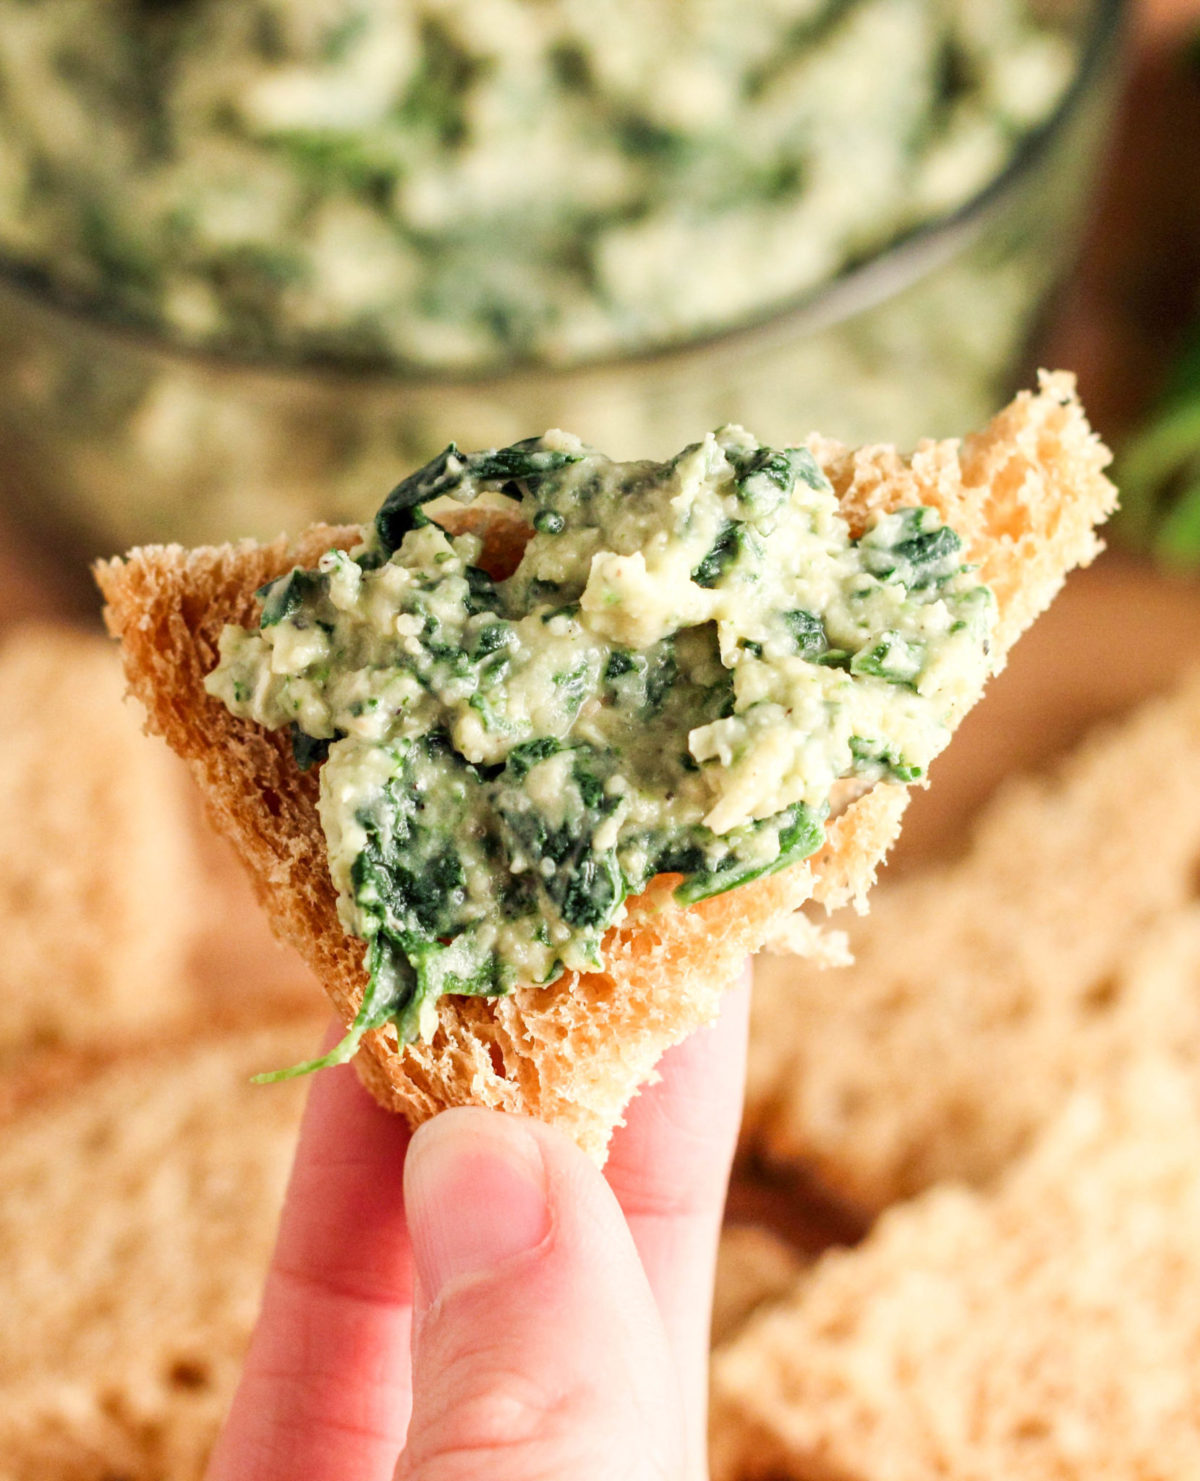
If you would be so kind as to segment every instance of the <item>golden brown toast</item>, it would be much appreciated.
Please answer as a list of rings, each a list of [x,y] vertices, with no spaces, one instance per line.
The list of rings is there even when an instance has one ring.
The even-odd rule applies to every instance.
[[[0,646],[0,772],[5,780],[5,800],[0,812],[0,1068],[32,1049],[66,1045],[95,1049],[98,1041],[161,1033],[177,1025],[192,1007],[185,968],[204,914],[195,907],[201,881],[186,777],[174,758],[140,734],[136,707],[122,704],[123,680],[117,656],[101,635],[39,620],[7,628]]]
[[[626,1104],[665,1050],[716,1014],[722,993],[744,962],[809,899],[831,906],[862,898],[898,829],[907,796],[904,786],[881,783],[828,823],[824,847],[808,861],[683,910],[670,902],[671,877],[657,879],[604,940],[604,971],[564,974],[548,987],[522,988],[500,999],[444,998],[433,1039],[399,1048],[392,1025],[368,1033],[356,1061],[361,1077],[378,1100],[418,1123],[449,1105],[474,1104],[533,1115],[560,1126],[600,1160]],[[97,567],[111,632],[122,640],[129,685],[148,710],[149,724],[192,766],[213,820],[239,851],[278,935],[295,945],[323,983],[344,1022],[353,1019],[364,988],[363,946],[338,923],[317,807],[317,776],[297,769],[288,737],[237,719],[203,690],[224,624],[256,625],[255,589],[297,564],[310,565],[329,547],[356,543],[358,529],[316,526],[295,540],[214,548],[148,547]],[[853,530],[874,510],[930,504],[956,529],[1000,605],[991,666],[998,670],[1015,638],[1050,601],[1070,568],[1090,561],[1100,548],[1092,527],[1115,506],[1115,490],[1102,473],[1110,456],[1088,426],[1069,375],[1044,375],[1039,393],[1021,395],[984,430],[964,442],[924,443],[907,460],[888,447],[854,451],[816,437],[808,443],[835,487]],[[516,563],[526,532],[493,512],[474,508],[462,515],[486,536],[485,566],[502,575]]]
[[[758,1310],[713,1359],[710,1467],[713,1481],[940,1481],[1183,1481],[1196,1475],[1200,1444],[1200,1272],[1194,1231],[1200,1226],[1200,1094],[1194,1065],[1134,1049],[1127,1063],[1075,1090],[1017,1163],[986,1191],[943,1182],[885,1212],[861,1246],[825,1252],[783,1299]]]

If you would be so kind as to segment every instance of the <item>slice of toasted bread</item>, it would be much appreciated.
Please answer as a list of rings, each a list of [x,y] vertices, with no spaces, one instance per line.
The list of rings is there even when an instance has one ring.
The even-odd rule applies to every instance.
[[[809,861],[683,910],[670,904],[668,881],[656,880],[629,919],[605,937],[603,971],[565,974],[548,987],[521,989],[502,999],[446,998],[439,1004],[439,1027],[430,1041],[399,1048],[392,1026],[367,1034],[357,1061],[361,1077],[379,1100],[417,1122],[452,1104],[475,1104],[526,1113],[560,1125],[594,1156],[603,1157],[612,1128],[665,1049],[716,1014],[721,992],[738,974],[742,961],[810,897],[830,906],[861,898],[898,829],[907,794],[903,786],[880,784],[829,823],[824,848]],[[257,622],[256,588],[296,564],[312,564],[328,547],[354,543],[358,530],[313,527],[296,542],[185,550],[176,546],[144,548],[97,568],[111,631],[122,640],[131,688],[147,707],[149,722],[191,764],[216,824],[238,848],[278,934],[299,947],[347,1023],[358,1008],[365,980],[362,943],[346,935],[338,920],[316,805],[317,777],[297,770],[287,737],[236,719],[202,689],[224,624]],[[1100,549],[1092,527],[1113,508],[1116,493],[1103,474],[1109,454],[1089,429],[1069,375],[1044,375],[1039,394],[1022,394],[983,431],[963,443],[924,443],[909,460],[887,447],[854,451],[815,437],[810,445],[833,483],[853,529],[877,509],[930,504],[958,531],[1000,604],[992,667],[999,668],[1013,640],[1054,595],[1068,571]],[[524,532],[477,509],[487,543],[485,565],[509,570]]]
[[[1195,1068],[1151,1053],[1074,1093],[1028,1153],[987,1193],[943,1183],[885,1213],[861,1247],[824,1255],[785,1300],[757,1312],[714,1360],[711,1473],[715,1481],[920,1481],[950,1477],[987,1481],[1162,1481],[1196,1476],[1200,1450],[1200,1264],[1195,1235],[1200,1223],[1200,1105]]]
[[[0,1481],[198,1481],[234,1387],[260,1298],[304,1100],[298,1085],[264,1096],[247,1079],[264,1057],[312,1053],[322,1030],[311,1018],[243,1034],[199,1038],[171,1035],[139,1058],[119,1057],[105,1066],[76,1064],[76,1073],[5,1114],[0,1082],[0,1255],[5,1273],[0,1345]]]
[[[136,1032],[155,1034],[180,1021],[192,1007],[184,963],[197,935],[196,897],[200,882],[186,775],[174,759],[140,733],[136,706],[122,704],[123,681],[117,656],[101,636],[57,623],[35,622],[8,629],[0,648],[0,772],[5,780],[5,804],[0,810],[0,919],[4,926],[0,956],[0,1065],[35,1046],[88,1045]]]

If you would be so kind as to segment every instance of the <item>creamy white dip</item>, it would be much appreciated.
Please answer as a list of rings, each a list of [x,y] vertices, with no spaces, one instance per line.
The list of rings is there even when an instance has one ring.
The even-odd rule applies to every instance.
[[[653,875],[681,874],[675,898],[683,906],[799,861],[819,848],[835,783],[920,780],[986,677],[995,601],[963,562],[960,539],[928,508],[880,514],[855,538],[831,487],[807,449],[765,449],[744,429],[728,426],[665,463],[615,463],[562,432],[481,454],[449,450],[395,488],[359,547],[328,552],[313,571],[295,570],[264,589],[260,628],[227,627],[208,689],[238,715],[274,729],[291,726],[298,763],[321,762],[320,808],[343,925],[367,942],[371,986],[358,1029],[394,1018],[404,1039],[428,1028],[442,992],[493,995],[599,964],[602,935]],[[516,570],[496,581],[480,568],[480,537],[448,534],[434,521],[447,503],[482,499],[513,499],[531,533]]]

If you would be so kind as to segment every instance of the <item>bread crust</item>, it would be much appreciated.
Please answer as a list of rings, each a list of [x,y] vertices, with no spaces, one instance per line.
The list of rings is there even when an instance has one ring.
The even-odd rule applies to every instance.
[[[671,876],[656,879],[604,939],[604,971],[565,973],[548,987],[522,988],[500,999],[443,998],[432,1040],[400,1048],[393,1025],[368,1032],[356,1060],[360,1077],[378,1101],[417,1124],[449,1105],[473,1104],[528,1114],[558,1125],[601,1162],[626,1104],[665,1050],[716,1015],[722,992],[739,974],[743,960],[811,898],[830,908],[863,897],[898,830],[908,791],[881,783],[829,823],[823,848],[808,861],[683,910],[670,901]],[[314,526],[296,540],[185,550],[178,546],[144,547],[96,567],[110,631],[121,640],[130,688],[147,709],[148,723],[190,764],[215,824],[237,848],[277,934],[298,949],[349,1024],[365,988],[362,944],[339,925],[317,809],[317,775],[296,769],[287,736],[237,718],[203,690],[224,624],[257,622],[256,588],[295,565],[312,565],[325,550],[357,541],[357,528]],[[923,443],[909,460],[889,448],[852,450],[818,437],[808,444],[831,479],[853,528],[874,510],[923,503],[937,508],[962,536],[969,557],[996,593],[1001,613],[991,665],[996,672],[1016,636],[1047,605],[1072,567],[1089,562],[1101,547],[1092,529],[1115,505],[1115,491],[1102,473],[1110,455],[1088,427],[1070,375],[1044,375],[1038,394],[1023,393],[982,432],[962,443]],[[481,523],[491,564],[508,567],[524,536],[520,529],[488,512],[467,513]]]

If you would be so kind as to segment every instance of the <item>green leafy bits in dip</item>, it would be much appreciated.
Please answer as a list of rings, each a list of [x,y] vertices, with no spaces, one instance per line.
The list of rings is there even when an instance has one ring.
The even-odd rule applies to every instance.
[[[929,508],[879,514],[857,538],[842,516],[833,490],[807,449],[763,449],[744,429],[728,426],[665,463],[615,463],[561,431],[481,454],[449,449],[394,488],[356,549],[329,551],[314,571],[294,570],[262,589],[260,629],[226,628],[208,689],[238,715],[290,733],[298,766],[321,765],[319,807],[343,925],[366,943],[370,984],[353,1030],[330,1058],[346,1059],[365,1030],[394,1020],[402,1042],[431,1034],[441,994],[494,995],[600,965],[602,937],[654,875],[682,875],[674,900],[685,906],[807,858],[820,846],[836,785],[919,780],[986,676],[995,601],[963,562],[960,538]],[[481,500],[517,509],[530,534],[516,568],[502,580],[485,572],[479,536],[446,532],[450,509]]]

